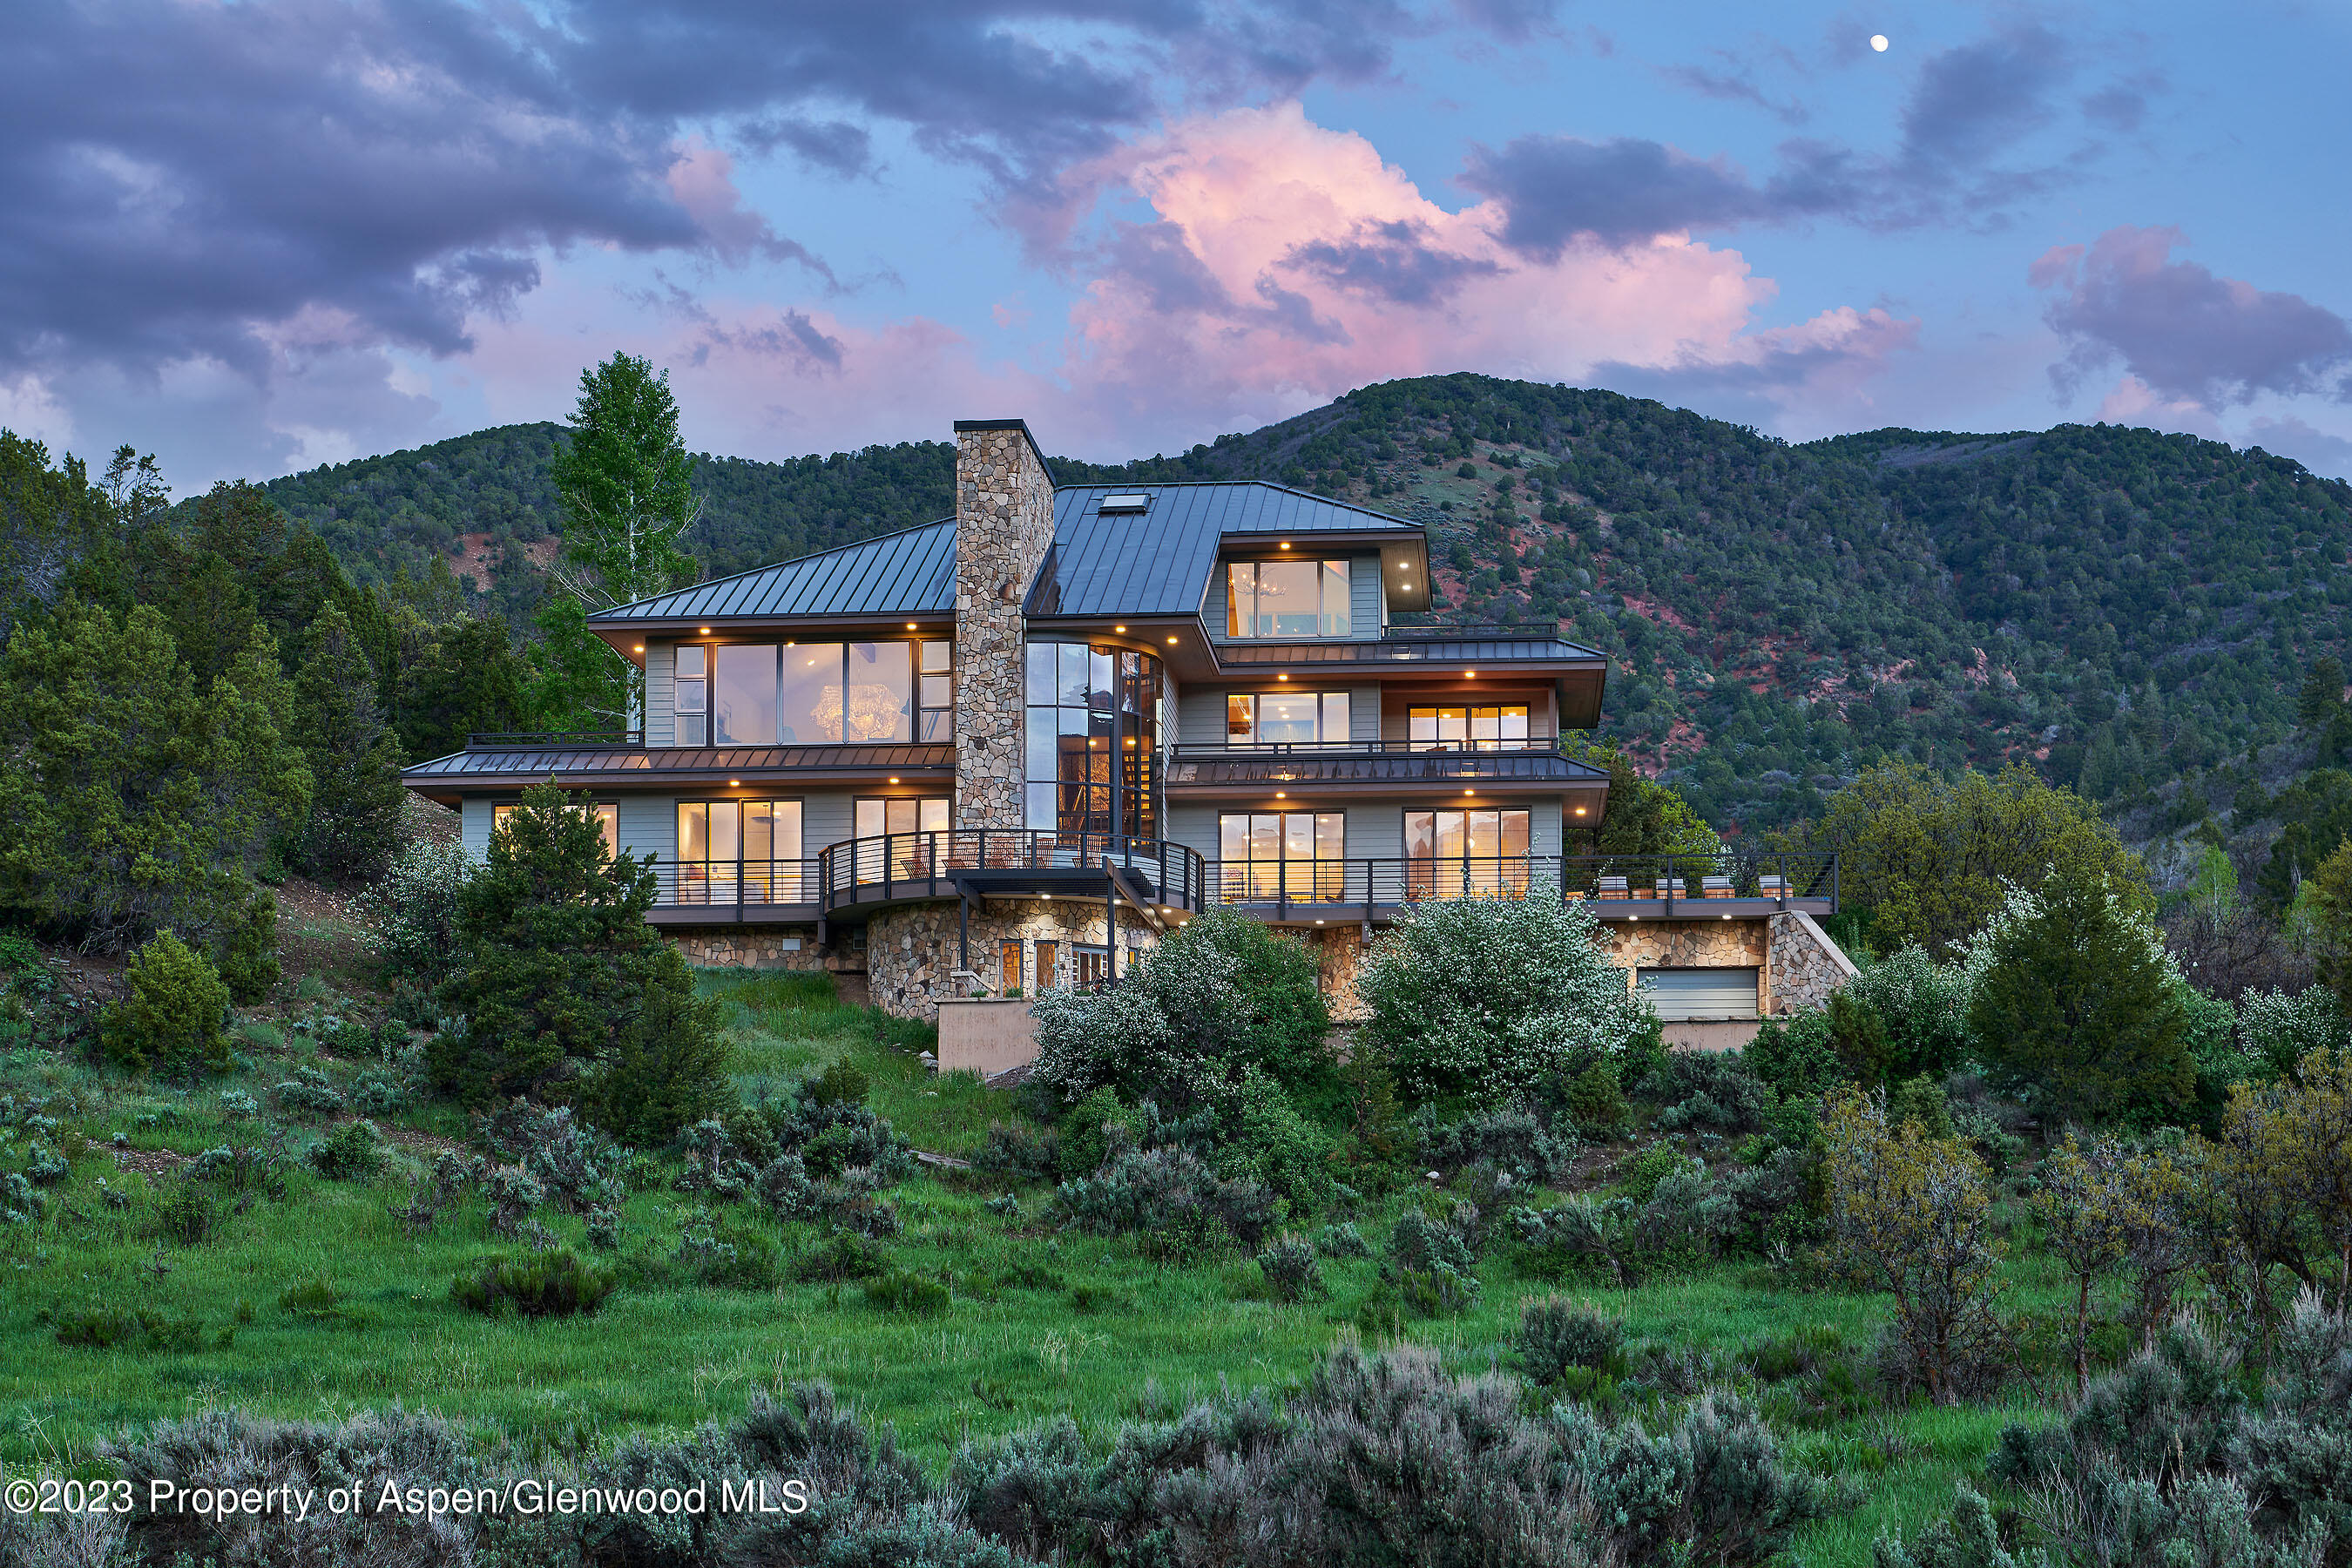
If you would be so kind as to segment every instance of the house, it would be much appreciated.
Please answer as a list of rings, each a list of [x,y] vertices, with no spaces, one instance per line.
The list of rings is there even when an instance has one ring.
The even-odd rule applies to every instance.
[[[1467,895],[1590,899],[1615,953],[1687,1044],[1737,1044],[1765,1013],[1819,1000],[1852,969],[1815,921],[1836,908],[1834,861],[1769,855],[1648,861],[1593,855],[1609,775],[1562,752],[1560,738],[1598,722],[1607,668],[1601,654],[1531,627],[1404,626],[1432,604],[1427,540],[1421,525],[1343,502],[1259,482],[1055,487],[1024,422],[959,421],[954,518],[597,613],[589,626],[645,671],[642,728],[624,735],[487,735],[404,774],[409,788],[462,810],[464,843],[478,853],[524,786],[551,782],[590,795],[616,852],[652,856],[661,891],[651,918],[698,963],[826,968],[863,979],[874,1002],[897,1014],[929,1017],[959,997],[1097,984],[1206,907],[1234,905],[1309,941],[1343,1012],[1361,943],[1411,900]]]

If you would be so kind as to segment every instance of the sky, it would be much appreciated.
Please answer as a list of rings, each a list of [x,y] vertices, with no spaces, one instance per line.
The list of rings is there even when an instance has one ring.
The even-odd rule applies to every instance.
[[[568,416],[583,367],[623,350],[668,370],[690,448],[766,459],[947,436],[953,418],[1024,416],[1048,450],[1103,461],[1179,450],[1395,377],[1470,371],[1646,395],[1794,440],[1889,426],[1993,432],[2098,420],[2200,433],[2352,476],[2352,209],[2340,154],[2352,141],[2352,5],[1592,4],[1583,0],[1065,0],[791,4],[772,0],[27,0],[0,64],[0,425],[100,462],[120,443],[156,454],[179,494],[398,449],[495,425]]]

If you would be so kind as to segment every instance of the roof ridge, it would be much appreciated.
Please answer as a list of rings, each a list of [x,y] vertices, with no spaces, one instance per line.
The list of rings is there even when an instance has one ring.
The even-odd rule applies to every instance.
[[[1274,481],[1254,478],[1219,480],[1200,480],[1134,481],[1125,484],[1092,482],[1055,485],[1055,492],[1097,489],[1113,490],[1188,488],[1234,488],[1253,486],[1273,489],[1318,502],[1341,508],[1407,527],[1426,528],[1410,519],[1384,511],[1351,500],[1325,495]]]
[[[771,573],[830,555],[866,547],[882,542],[943,526],[952,526],[957,520],[952,516],[922,524],[913,525],[761,565],[718,578],[707,579],[678,588],[592,612],[586,618],[592,620],[686,594]]]

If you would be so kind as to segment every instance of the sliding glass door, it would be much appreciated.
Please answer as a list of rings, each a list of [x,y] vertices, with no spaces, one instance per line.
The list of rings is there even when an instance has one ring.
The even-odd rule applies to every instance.
[[[815,893],[803,861],[803,812],[801,802],[722,800],[677,804],[677,870],[675,898],[678,903],[726,903],[794,904],[812,901]]]
[[[1530,879],[1530,813],[1524,808],[1484,808],[1407,811],[1404,816],[1408,895],[1412,899],[1455,898],[1478,894],[1525,895]]]

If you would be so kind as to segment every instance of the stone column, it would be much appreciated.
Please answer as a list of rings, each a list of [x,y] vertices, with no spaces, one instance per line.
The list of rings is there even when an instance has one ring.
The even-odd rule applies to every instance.
[[[1051,545],[1054,530],[1053,487],[1039,447],[1023,420],[956,421],[957,710],[957,828],[1017,828],[1024,826],[1024,700],[1025,623],[1022,605]]]

